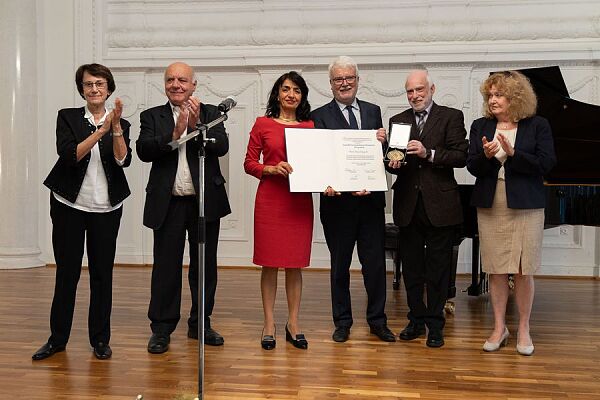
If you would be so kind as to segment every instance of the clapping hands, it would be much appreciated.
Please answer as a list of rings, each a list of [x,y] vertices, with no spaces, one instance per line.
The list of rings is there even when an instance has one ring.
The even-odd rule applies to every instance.
[[[507,137],[499,132],[496,136],[497,140],[490,141],[489,142],[485,136],[482,138],[483,150],[486,157],[490,159],[496,155],[500,149],[504,150],[508,157],[512,157],[515,151],[514,148]]]

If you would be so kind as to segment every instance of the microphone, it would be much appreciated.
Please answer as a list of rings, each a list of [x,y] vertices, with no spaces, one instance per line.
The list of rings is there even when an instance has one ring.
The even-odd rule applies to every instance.
[[[233,96],[229,96],[221,102],[218,106],[218,110],[224,113],[226,113],[232,109],[237,105],[237,102]]]

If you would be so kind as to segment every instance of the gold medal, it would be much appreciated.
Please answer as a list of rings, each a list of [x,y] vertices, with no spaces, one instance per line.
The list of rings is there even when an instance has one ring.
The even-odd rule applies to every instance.
[[[403,152],[398,150],[392,150],[387,153],[387,156],[390,161],[400,161],[404,160],[405,156]]]

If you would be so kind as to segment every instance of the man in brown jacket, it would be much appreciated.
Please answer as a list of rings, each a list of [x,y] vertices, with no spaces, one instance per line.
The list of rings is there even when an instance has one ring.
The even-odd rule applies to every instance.
[[[457,225],[462,223],[462,211],[458,189],[453,170],[465,166],[468,146],[462,111],[438,105],[432,99],[436,88],[426,70],[415,70],[408,75],[405,86],[411,108],[390,118],[390,133],[394,123],[407,123],[412,125],[407,151],[406,164],[402,164],[398,161],[390,161],[386,169],[397,176],[394,186],[393,216],[395,224],[400,228],[399,233],[404,281],[407,293],[409,311],[408,315],[409,323],[399,336],[404,340],[412,340],[425,334],[425,326],[429,331],[426,343],[428,347],[440,347],[444,345],[443,330],[445,322],[443,310],[447,295],[450,277],[452,245]],[[426,288],[426,302],[423,296]]]

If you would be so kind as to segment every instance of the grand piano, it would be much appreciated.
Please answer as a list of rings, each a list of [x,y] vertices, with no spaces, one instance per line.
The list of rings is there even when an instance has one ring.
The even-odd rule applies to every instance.
[[[537,114],[549,120],[552,130],[557,158],[557,165],[545,178],[546,193],[545,228],[552,228],[563,224],[576,225],[600,226],[600,106],[584,103],[570,98],[560,70],[558,66],[524,69],[518,70],[529,78],[538,98]],[[472,185],[461,185],[461,198],[465,215],[462,236],[456,240],[459,244],[466,237],[473,238],[472,255],[472,282],[467,290],[468,294],[476,296],[487,291],[487,281],[484,274],[480,271],[476,210],[469,206],[470,195],[472,191]]]
[[[558,164],[545,178],[547,202],[545,212],[545,228],[552,228],[563,224],[576,225],[600,226],[600,106],[584,103],[570,98],[568,91],[558,66],[524,69],[518,70],[529,78],[538,98],[537,114],[549,120],[552,129]],[[463,207],[464,223],[454,242],[453,255],[453,268],[450,285],[449,300],[456,296],[455,280],[459,246],[465,238],[473,238],[472,253],[472,281],[467,290],[468,294],[474,296],[487,292],[487,280],[480,268],[479,245],[476,210],[469,206],[473,185],[460,185],[461,202]],[[397,230],[392,224],[386,224],[386,250],[398,249]],[[394,253],[394,289],[398,289],[400,284],[401,266],[397,251]],[[449,302],[445,310],[452,312],[454,307]]]

